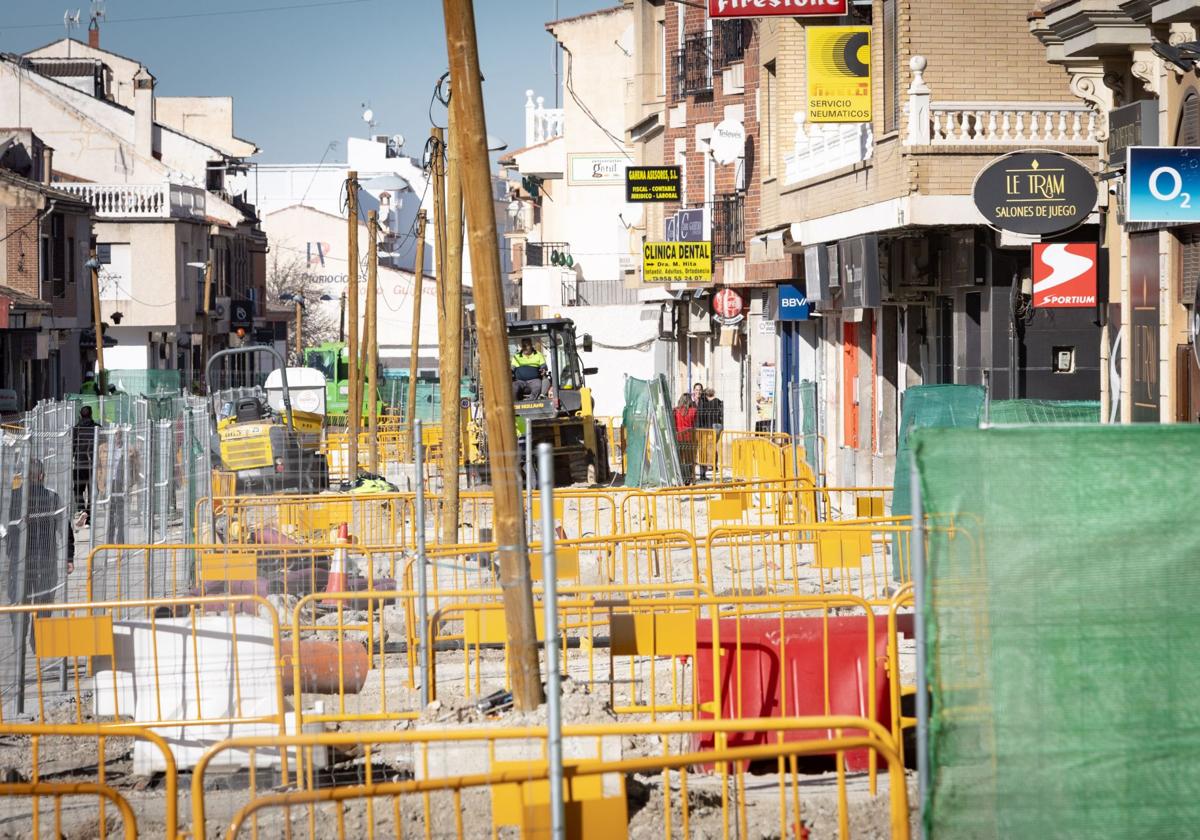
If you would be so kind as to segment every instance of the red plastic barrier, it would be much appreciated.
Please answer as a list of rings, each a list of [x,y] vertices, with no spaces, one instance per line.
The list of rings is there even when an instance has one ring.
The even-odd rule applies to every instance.
[[[888,617],[841,616],[777,619],[764,618],[720,619],[720,647],[721,718],[727,719],[834,714],[868,717],[868,668],[875,667],[875,719],[890,729],[890,695],[886,662]],[[697,674],[701,704],[713,702],[712,621],[702,619],[697,622]],[[776,735],[765,733],[736,733],[728,735],[729,746],[761,745]],[[849,769],[862,770],[867,768],[867,750],[847,753]],[[786,741],[827,737],[828,732],[785,732]],[[825,655],[822,640],[828,639],[829,704],[825,703]],[[710,748],[715,741],[712,732],[697,736],[700,749]],[[868,623],[875,622],[873,658],[868,648]],[[702,712],[701,718],[712,718],[713,714]]]

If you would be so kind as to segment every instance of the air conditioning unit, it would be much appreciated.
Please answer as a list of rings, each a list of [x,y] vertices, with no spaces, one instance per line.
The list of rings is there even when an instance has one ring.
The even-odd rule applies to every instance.
[[[231,331],[231,321],[230,317],[231,307],[231,298],[227,296],[223,298],[219,296],[215,298],[215,305],[212,312],[215,322],[215,331],[218,333],[227,333]]]
[[[712,335],[712,330],[711,314],[707,300],[701,300],[691,299],[688,305],[688,335]]]

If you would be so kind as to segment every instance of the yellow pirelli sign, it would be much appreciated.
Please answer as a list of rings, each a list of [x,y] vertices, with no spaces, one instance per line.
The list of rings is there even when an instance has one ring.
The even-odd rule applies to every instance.
[[[650,283],[710,283],[712,279],[712,243],[708,241],[698,242],[670,242],[644,243],[643,248],[643,281]]]
[[[808,123],[858,123],[872,121],[872,93],[870,27],[806,26],[807,44]]]

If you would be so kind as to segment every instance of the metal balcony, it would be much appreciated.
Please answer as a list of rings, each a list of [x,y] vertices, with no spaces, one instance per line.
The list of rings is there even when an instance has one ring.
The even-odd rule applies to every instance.
[[[746,244],[744,232],[744,195],[740,193],[721,196],[709,205],[712,231],[713,251],[714,257],[726,257],[739,256],[745,253]]]
[[[675,76],[674,99],[679,100],[693,95],[711,93],[713,89],[712,39],[706,34],[686,35],[683,47],[674,53]]]

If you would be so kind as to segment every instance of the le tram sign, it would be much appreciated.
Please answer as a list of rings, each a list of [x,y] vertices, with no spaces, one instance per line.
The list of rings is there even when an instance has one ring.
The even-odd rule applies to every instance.
[[[1048,235],[1066,231],[1082,223],[1095,207],[1098,193],[1095,178],[1091,171],[1076,159],[1060,153],[1036,150],[1011,153],[995,160],[983,169],[976,178],[973,190],[974,203],[989,225],[998,229],[1025,235]]]

